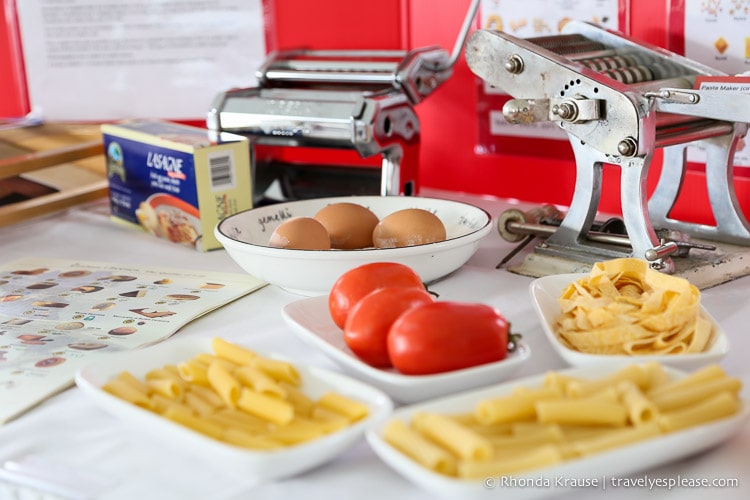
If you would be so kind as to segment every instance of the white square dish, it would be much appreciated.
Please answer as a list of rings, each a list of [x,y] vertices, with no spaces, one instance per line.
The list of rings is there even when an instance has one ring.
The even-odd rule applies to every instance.
[[[750,407],[743,402],[738,413],[729,417],[607,451],[510,476],[480,478],[475,480],[461,479],[440,474],[424,467],[383,440],[384,423],[370,429],[365,437],[377,455],[396,472],[436,497],[466,500],[496,498],[507,500],[533,499],[573,494],[581,483],[590,482],[584,489],[607,489],[607,478],[620,478],[681,459],[710,448],[726,440],[741,430],[750,415]],[[461,414],[473,411],[479,401],[508,395],[519,386],[529,387],[541,385],[545,375],[538,375],[397,409],[391,417],[407,423],[416,412],[431,412],[443,414]],[[559,370],[561,374],[583,378],[599,378],[617,370],[615,366],[594,366]],[[673,378],[685,377],[685,372],[666,367],[665,371]]]
[[[504,360],[461,370],[431,375],[402,375],[394,369],[382,369],[373,367],[361,361],[348,347],[343,338],[343,332],[332,320],[329,313],[327,296],[319,296],[291,302],[283,309],[282,316],[298,337],[320,349],[349,373],[381,389],[396,401],[403,403],[411,403],[494,383],[507,379],[511,375],[530,357],[531,352],[528,346],[522,342]]]
[[[153,439],[186,453],[194,454],[196,461],[207,461],[243,478],[254,478],[260,481],[268,481],[293,475],[327,462],[352,446],[361,439],[368,427],[383,421],[392,412],[393,403],[383,392],[344,375],[320,368],[301,365],[293,362],[302,379],[301,389],[310,397],[315,398],[328,391],[334,391],[365,403],[369,409],[369,416],[346,428],[305,443],[276,450],[256,451],[237,447],[208,437],[175,423],[161,416],[133,405],[102,390],[102,385],[125,369],[137,377],[143,377],[149,370],[189,359],[200,353],[211,352],[211,339],[196,338],[172,340],[147,348],[113,355],[100,362],[85,367],[78,371],[75,378],[77,386],[103,410],[122,420],[139,432],[149,433]],[[255,351],[264,356],[277,357],[272,354]]]
[[[544,331],[550,343],[563,360],[573,366],[587,366],[604,364],[622,366],[628,364],[652,361],[661,363],[681,369],[690,371],[708,364],[719,362],[727,353],[729,349],[729,344],[726,334],[716,320],[701,306],[701,314],[713,324],[713,337],[709,347],[705,352],[690,354],[629,356],[625,355],[601,355],[584,353],[573,350],[561,343],[554,331],[553,326],[561,311],[558,299],[563,289],[573,281],[588,276],[586,273],[574,273],[545,276],[534,280],[530,285],[530,292],[534,307],[539,316]]]

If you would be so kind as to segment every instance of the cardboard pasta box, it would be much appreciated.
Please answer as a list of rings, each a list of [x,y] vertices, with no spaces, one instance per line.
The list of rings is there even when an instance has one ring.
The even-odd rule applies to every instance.
[[[111,216],[115,221],[139,228],[158,237],[203,251],[221,248],[213,233],[215,225],[224,217],[252,207],[251,152],[248,140],[242,136],[225,133],[217,134],[201,128],[157,120],[139,120],[101,126],[107,159]]]

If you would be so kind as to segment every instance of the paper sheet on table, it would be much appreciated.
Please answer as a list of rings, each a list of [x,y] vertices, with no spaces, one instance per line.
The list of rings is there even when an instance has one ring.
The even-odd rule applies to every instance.
[[[11,419],[52,395],[71,386],[77,369],[110,353],[141,347],[166,339],[188,322],[251,292],[263,286],[265,282],[249,275],[160,268],[145,268],[107,263],[28,258],[0,265],[0,424]]]
[[[265,57],[265,43],[261,0],[183,0],[179,2],[164,0],[121,0],[117,2],[106,0],[42,0],[16,2],[23,47],[28,89],[32,108],[48,121],[109,121],[127,118],[203,119],[215,95],[230,88],[251,86],[256,83],[255,72]]]
[[[124,500],[157,498],[161,500],[226,500],[237,498],[249,498],[250,489],[257,484],[257,479],[230,474],[221,463],[212,463],[193,453],[154,443],[126,423],[113,421],[112,417],[85,401],[75,397],[73,391],[56,396],[54,416],[44,412],[33,412],[0,428],[0,498],[31,498],[49,500]],[[64,422],[65,431],[61,432],[60,422]],[[15,495],[14,490],[25,492]],[[22,434],[25,439],[15,439]]]

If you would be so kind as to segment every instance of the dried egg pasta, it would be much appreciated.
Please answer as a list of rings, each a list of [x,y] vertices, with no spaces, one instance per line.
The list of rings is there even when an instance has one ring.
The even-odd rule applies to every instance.
[[[700,291],[686,279],[661,273],[650,268],[647,262],[633,258],[622,258],[596,263],[589,275],[570,284],[561,293],[558,300],[562,310],[554,325],[555,334],[566,346],[577,351],[590,354],[665,355],[704,352],[710,344],[713,331],[711,322],[701,315]]]

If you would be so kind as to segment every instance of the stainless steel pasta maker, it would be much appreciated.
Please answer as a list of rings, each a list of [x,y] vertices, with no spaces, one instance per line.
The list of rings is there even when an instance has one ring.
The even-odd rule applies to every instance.
[[[454,64],[460,55],[467,35],[478,6],[478,0],[472,0],[452,53],[436,46],[399,51],[375,50],[303,50],[272,53],[257,71],[258,86],[249,88],[228,90],[217,95],[208,112],[207,125],[210,130],[232,132],[248,136],[253,144],[274,146],[331,148],[355,150],[363,159],[381,154],[380,195],[414,194],[418,188],[418,172],[420,124],[414,107],[428,96],[451,76]]]
[[[741,255],[750,241],[750,227],[738,204],[733,185],[733,157],[739,140],[746,135],[750,118],[750,95],[694,89],[697,76],[729,76],[689,59],[589,23],[574,21],[567,23],[559,35],[521,39],[504,32],[482,29],[471,34],[464,49],[469,68],[487,83],[507,93],[512,98],[502,107],[506,121],[515,124],[549,121],[556,123],[567,133],[576,161],[576,185],[570,208],[553,231],[529,254],[523,274],[540,275],[585,267],[598,260],[628,256],[648,259],[653,267],[669,273],[693,273],[694,264],[678,263],[672,258],[679,249],[655,229],[677,231],[692,237],[738,247],[731,252]],[[680,221],[670,216],[687,171],[686,148],[692,144],[705,150],[707,188],[716,226]],[[619,166],[620,198],[626,245],[592,236],[602,189],[602,172],[604,164]],[[648,170],[656,148],[663,148],[663,167],[655,190],[649,198],[646,188]],[[711,251],[700,271],[727,257],[727,253]],[[732,275],[750,273],[745,265],[736,260],[728,272]],[[726,278],[705,277],[706,284],[714,284]]]

